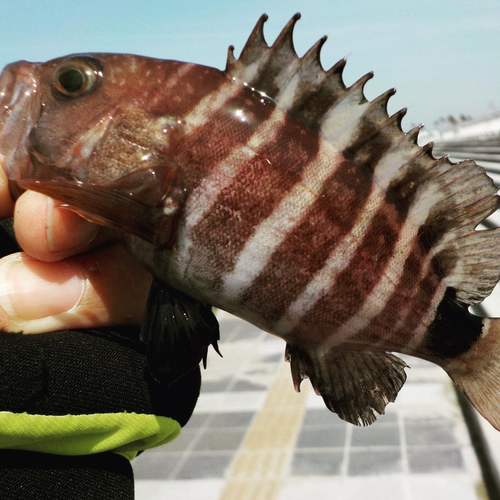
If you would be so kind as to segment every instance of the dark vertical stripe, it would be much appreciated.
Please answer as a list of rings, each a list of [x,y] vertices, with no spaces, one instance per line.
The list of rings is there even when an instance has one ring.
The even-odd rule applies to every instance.
[[[427,331],[423,342],[418,351],[430,353],[437,358],[454,358],[470,350],[481,335],[483,323],[481,317],[475,316],[468,312],[467,306],[461,305],[455,300],[456,290],[452,288],[447,288],[445,294],[437,308],[436,314],[434,319]]]
[[[305,288],[311,279],[324,265],[328,257],[345,235],[351,230],[364,207],[373,187],[372,177],[368,175],[354,163],[344,160],[327,180],[317,198],[308,210],[302,221],[291,231],[273,254],[264,269],[247,290],[242,298],[244,303],[251,304],[254,311],[263,311],[270,322],[276,322]],[[276,285],[282,281],[285,285],[280,287],[280,293],[276,293]]]
[[[168,114],[177,118],[181,119],[196,107],[203,98],[210,94],[219,90],[228,81],[226,76],[220,70],[200,65],[194,65],[181,76],[177,77],[175,69],[187,64],[174,61],[161,61],[165,66],[159,66],[157,60],[152,60],[151,66],[152,74],[146,80],[148,87],[152,87],[154,92],[150,93],[149,101],[152,95],[162,97],[154,99],[154,106],[150,111],[159,115]],[[146,61],[144,72],[149,68]],[[157,69],[165,67],[160,74]],[[150,107],[146,101],[146,107]]]
[[[382,349],[389,349],[388,345],[394,348],[407,345],[411,338],[411,333],[421,324],[422,316],[428,312],[429,301],[434,295],[441,281],[440,279],[435,279],[435,273],[432,264],[429,272],[422,277],[423,267],[428,252],[421,244],[419,238],[414,238],[412,249],[405,261],[403,271],[395,289],[386,305],[373,319],[370,325],[358,332],[351,340],[354,345],[376,346]],[[407,318],[402,326],[395,330],[399,315],[407,311]]]
[[[428,315],[431,310],[443,278],[437,275],[434,268],[437,258],[433,257],[430,268],[427,273],[423,278],[410,302],[411,306],[410,310],[403,324],[394,333],[394,338],[398,339],[401,343],[401,351],[407,352],[405,348],[412,340],[416,328],[420,326],[424,323],[424,318]],[[418,345],[412,348],[415,354],[422,354]]]
[[[238,255],[259,224],[269,217],[275,208],[301,178],[303,168],[316,157],[319,149],[319,137],[317,132],[306,129],[299,123],[285,115],[285,119],[280,130],[272,141],[268,142],[269,138],[265,136],[261,137],[262,145],[251,160],[244,165],[233,184],[221,191],[212,209],[198,224],[193,230],[192,236],[193,244],[202,247],[208,248],[211,253],[213,268],[217,270],[220,277],[233,269]]]
[[[235,150],[239,147],[245,145],[260,126],[269,119],[275,109],[274,103],[266,101],[265,104],[261,102],[261,97],[246,87],[242,87],[241,91],[235,97],[230,99],[223,107],[208,115],[206,123],[198,127],[186,136],[179,147],[178,161],[181,165],[183,186],[190,192],[197,187],[206,176]],[[242,120],[235,115],[236,110],[244,109],[246,119]]]
[[[353,257],[347,267],[336,276],[336,281],[327,292],[302,318],[294,333],[298,334],[302,331],[314,329],[315,339],[322,341],[334,333],[335,325],[341,325],[351,318],[356,315],[380,280],[391,257],[399,236],[402,224],[392,206],[384,203],[375,214]]]

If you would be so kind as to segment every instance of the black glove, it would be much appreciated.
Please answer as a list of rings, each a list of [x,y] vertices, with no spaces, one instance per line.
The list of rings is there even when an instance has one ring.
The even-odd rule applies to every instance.
[[[29,335],[0,333],[0,465],[0,489],[2,499],[133,499],[133,475],[129,461],[138,451],[172,440],[191,416],[199,395],[201,378],[199,368],[194,369],[167,388],[150,376],[144,347],[139,338],[139,328],[122,327],[93,330],[73,330]],[[14,243],[0,227],[0,249],[15,251]]]

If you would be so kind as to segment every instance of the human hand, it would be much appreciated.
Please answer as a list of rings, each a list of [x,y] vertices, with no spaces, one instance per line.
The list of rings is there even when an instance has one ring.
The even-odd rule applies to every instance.
[[[0,220],[14,215],[14,228],[18,242],[25,252],[12,254],[0,259],[0,329],[13,332],[36,333],[73,328],[84,328],[125,325],[139,325],[143,315],[152,276],[132,259],[120,243],[112,241],[112,235],[107,229],[88,222],[69,210],[57,207],[57,203],[43,195],[29,191],[24,192],[15,203],[11,198],[0,156]]]

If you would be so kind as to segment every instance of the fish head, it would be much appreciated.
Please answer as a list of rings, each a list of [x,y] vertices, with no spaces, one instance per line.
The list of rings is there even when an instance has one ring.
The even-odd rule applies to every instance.
[[[0,75],[0,152],[5,158],[4,168],[9,179],[24,189],[34,189],[67,203],[69,207],[99,223],[107,223],[102,217],[102,210],[115,211],[128,198],[133,203],[161,209],[172,202],[168,199],[178,171],[175,155],[176,147],[183,132],[183,121],[169,113],[168,100],[160,89],[179,63],[123,54],[76,54],[41,63],[19,62],[8,65]],[[91,198],[95,199],[101,205],[93,207]]]

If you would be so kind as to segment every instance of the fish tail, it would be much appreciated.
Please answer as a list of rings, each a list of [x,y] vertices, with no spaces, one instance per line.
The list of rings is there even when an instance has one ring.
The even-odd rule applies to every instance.
[[[480,334],[467,351],[445,363],[443,367],[458,387],[467,397],[479,413],[496,429],[500,431],[500,319],[484,318]]]

